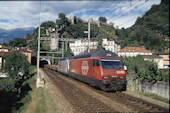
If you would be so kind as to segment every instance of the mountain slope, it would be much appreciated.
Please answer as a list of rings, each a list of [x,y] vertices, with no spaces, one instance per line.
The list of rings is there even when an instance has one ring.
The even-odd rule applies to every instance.
[[[169,46],[169,44],[166,40],[165,42],[165,38],[169,37],[169,0],[162,0],[160,5],[153,5],[151,9],[147,12],[145,14],[143,17],[137,19],[136,23],[131,27],[126,29],[117,30],[116,33],[120,38],[119,40],[123,46],[143,46],[147,49],[150,49],[156,51],[166,50]]]
[[[26,27],[28,28],[19,28],[7,30],[4,29],[0,29],[0,43],[5,43],[3,42],[7,43],[9,40],[13,40],[13,38],[20,37],[20,38],[24,37],[28,34],[33,34],[35,28],[31,27]]]

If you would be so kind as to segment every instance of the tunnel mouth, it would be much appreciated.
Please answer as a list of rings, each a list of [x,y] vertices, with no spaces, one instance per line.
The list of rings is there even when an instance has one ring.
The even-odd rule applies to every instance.
[[[40,60],[40,64],[39,67],[45,67],[43,66],[48,64],[49,63],[45,60]]]

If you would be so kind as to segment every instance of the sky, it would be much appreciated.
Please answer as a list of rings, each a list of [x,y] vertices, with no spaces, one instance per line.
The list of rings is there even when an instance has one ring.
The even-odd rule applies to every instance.
[[[92,20],[98,20],[99,17],[106,17],[107,21],[107,23],[113,22],[115,26],[119,26],[119,28],[127,28],[132,26],[135,22],[137,18],[143,16],[151,7],[151,6],[155,4],[155,5],[160,4],[161,0],[106,0],[78,1],[56,1],[50,0],[52,1],[0,1],[0,29],[12,29],[16,28],[33,27],[38,27],[42,22],[49,21],[53,21],[55,22],[57,18],[58,20],[58,14],[60,13],[64,13],[68,18],[70,15],[74,15],[77,17],[87,21],[89,17],[94,19]]]

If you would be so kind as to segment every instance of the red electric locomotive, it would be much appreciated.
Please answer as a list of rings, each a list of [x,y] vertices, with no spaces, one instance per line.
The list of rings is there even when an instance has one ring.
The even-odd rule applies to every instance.
[[[97,86],[98,87],[102,90],[107,91],[115,91],[119,90],[124,91],[126,90],[126,83],[127,83],[126,79],[126,75],[125,68],[121,59],[117,54],[107,50],[101,50],[94,52],[76,56],[73,57],[70,61],[69,76],[70,76],[79,80],[87,83],[93,86]]]

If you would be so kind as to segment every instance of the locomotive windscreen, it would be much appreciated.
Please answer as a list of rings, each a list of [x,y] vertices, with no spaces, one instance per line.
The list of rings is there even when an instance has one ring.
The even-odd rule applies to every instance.
[[[123,64],[122,61],[115,59],[117,60],[113,59],[103,59],[101,60],[102,64],[102,67],[105,68],[115,69],[119,69],[123,68]]]

